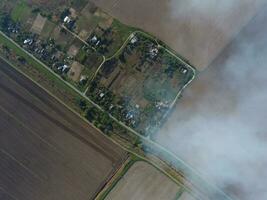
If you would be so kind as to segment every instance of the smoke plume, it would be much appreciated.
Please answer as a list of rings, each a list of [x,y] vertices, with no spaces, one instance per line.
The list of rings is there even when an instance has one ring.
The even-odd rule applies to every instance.
[[[200,73],[191,86],[185,91],[182,99],[178,102],[175,113],[171,116],[167,124],[156,137],[157,141],[174,152],[203,174],[207,179],[216,184],[232,196],[245,200],[267,200],[267,194],[267,74],[267,7],[262,7],[255,18],[250,22],[234,40],[217,58],[207,69]],[[219,18],[220,15],[226,15],[231,10],[249,9],[242,1],[229,0],[225,1],[207,0],[202,1],[196,0],[184,1],[191,4],[190,10],[182,10],[183,5],[178,1],[171,1],[173,16],[182,19],[186,12],[199,12],[203,24],[211,15]],[[223,34],[227,34],[227,29],[214,24]],[[213,12],[215,7],[221,7],[216,9],[217,15]],[[255,3],[251,3],[252,8]]]

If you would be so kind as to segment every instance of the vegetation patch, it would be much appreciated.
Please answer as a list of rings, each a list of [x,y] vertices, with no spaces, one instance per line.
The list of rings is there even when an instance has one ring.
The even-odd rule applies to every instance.
[[[31,8],[23,1],[19,1],[14,8],[11,13],[11,17],[15,22],[22,21],[27,21],[27,20],[31,13]]]

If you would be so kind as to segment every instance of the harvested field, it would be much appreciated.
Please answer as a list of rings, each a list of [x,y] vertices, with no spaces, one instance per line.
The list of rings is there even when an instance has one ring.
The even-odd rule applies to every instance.
[[[109,194],[106,199],[107,200],[166,200],[171,200],[175,199],[176,195],[180,190],[179,186],[170,180],[170,179],[155,168],[147,163],[142,161],[138,161],[128,171],[120,181]]]
[[[194,197],[187,192],[185,192],[183,193],[182,194],[178,199],[179,200],[195,200],[195,198],[192,198]]]
[[[0,134],[0,199],[41,200],[57,200],[61,199],[68,200],[85,200],[92,199],[122,162],[127,154],[106,138],[97,130],[82,120],[33,83],[19,74],[2,60],[0,63]]]
[[[43,17],[39,14],[38,14],[35,20],[31,29],[31,31],[35,33],[40,35],[45,25],[47,19]]]
[[[77,82],[79,79],[81,74],[84,67],[84,66],[79,63],[75,61],[74,61],[69,72],[68,73],[69,77],[74,81]]]
[[[46,38],[50,37],[51,34],[56,26],[56,25],[51,22],[48,20],[47,19],[43,29],[41,33],[41,38]]]
[[[79,51],[79,48],[81,48],[74,45],[72,45],[69,49],[67,53],[69,53],[67,54],[73,57],[77,55]]]
[[[184,57],[190,61],[197,69],[202,70],[208,66],[222,50],[242,28],[245,25],[253,18],[256,13],[266,1],[264,0],[252,0],[232,1],[221,1],[219,2],[211,0],[202,1],[186,0],[171,0],[167,1],[143,0],[92,0],[98,5],[110,14],[125,23],[131,25],[141,28],[155,35]],[[225,5],[225,2],[229,3],[229,5]]]

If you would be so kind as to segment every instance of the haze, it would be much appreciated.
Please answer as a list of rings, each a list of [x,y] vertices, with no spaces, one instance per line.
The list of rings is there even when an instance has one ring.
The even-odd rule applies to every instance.
[[[252,200],[256,199],[263,200],[267,199],[267,144],[266,139],[267,99],[267,70],[266,66],[267,56],[267,10],[264,6],[267,2],[266,0],[228,0],[224,1],[214,0],[168,0],[164,1],[146,0],[95,0],[95,2],[110,13],[124,22],[141,28],[157,36],[164,41],[180,54],[186,58],[198,69],[202,71],[190,87],[186,90],[175,111],[164,128],[156,137],[157,141],[173,151],[199,171],[208,179],[215,183],[234,197],[246,200]]]
[[[267,70],[266,66],[267,60],[267,39],[266,35],[267,27],[267,8],[263,6],[258,14],[235,39],[217,58],[207,70],[203,71],[190,87],[185,91],[184,96],[178,104],[175,112],[163,130],[157,135],[157,140],[172,150],[200,171],[204,176],[218,185],[233,197],[246,200],[252,200],[256,199],[263,200],[267,199],[267,134],[266,130],[267,108],[266,104],[267,100]]]

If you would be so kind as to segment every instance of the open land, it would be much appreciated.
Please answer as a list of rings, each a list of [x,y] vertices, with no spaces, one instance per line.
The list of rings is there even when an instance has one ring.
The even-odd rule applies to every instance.
[[[201,71],[206,68],[242,28],[254,17],[257,12],[266,1],[264,0],[252,0],[234,1],[231,3],[228,1],[218,3],[215,1],[204,1],[172,0],[168,1],[142,0],[92,0],[100,7],[124,23],[140,28],[151,33],[156,36],[189,61],[194,66]]]
[[[126,156],[125,152],[106,138],[97,130],[82,120],[62,105],[40,88],[18,73],[6,63],[1,60],[0,66],[0,111],[1,130],[0,139],[0,196],[9,199],[34,200],[36,199],[45,200],[67,199],[71,200],[75,199],[79,200],[92,199],[101,189],[109,178],[124,160]]]
[[[159,171],[152,166],[147,163],[142,161],[137,161],[139,162],[134,163],[132,167],[128,171],[121,179],[108,195],[106,200],[125,200],[123,199],[132,200],[163,200],[161,199],[167,200],[171,200],[176,199],[177,194],[179,194],[181,189],[178,185],[173,182]]]
[[[73,8],[66,6],[59,7],[60,16],[52,16],[41,13],[46,19],[43,26],[39,28],[38,34],[29,33],[27,27],[33,27],[35,22],[38,18],[40,10],[32,10],[29,19],[26,23],[24,21],[16,22],[14,16],[10,18],[9,13],[4,13],[1,30],[7,35],[14,40],[10,41],[1,33],[1,40],[3,40],[2,50],[6,58],[17,64],[22,68],[24,73],[28,74],[35,80],[39,82],[45,82],[45,88],[48,85],[60,91],[61,85],[65,92],[66,86],[79,97],[75,101],[75,108],[80,107],[79,112],[86,118],[107,134],[119,131],[124,134],[129,130],[138,136],[143,137],[125,125],[125,118],[131,121],[133,114],[129,109],[127,104],[122,101],[122,111],[121,115],[115,118],[111,115],[109,98],[105,100],[101,109],[99,106],[100,100],[94,101],[85,96],[87,90],[85,90],[88,84],[93,84],[95,79],[91,82],[90,77],[101,76],[105,70],[107,64],[114,59],[119,60],[119,65],[114,68],[117,70],[126,72],[126,79],[132,83],[130,88],[125,88],[121,87],[116,83],[117,87],[111,87],[112,91],[116,94],[115,98],[123,96],[125,91],[129,93],[127,90],[139,93],[133,101],[139,104],[130,105],[138,109],[138,108],[147,103],[143,93],[147,93],[153,105],[146,110],[150,115],[151,110],[156,108],[159,110],[167,104],[164,98],[174,102],[180,95],[183,88],[191,81],[193,77],[189,80],[180,75],[191,75],[194,70],[165,47],[165,45],[150,35],[122,24],[97,8],[91,5],[86,5],[87,12],[82,9],[81,13]],[[159,84],[156,75],[149,77],[148,71],[160,75],[165,84]],[[159,94],[156,90],[149,91],[152,85],[157,83],[159,88]],[[93,20],[83,20],[78,24],[79,18],[84,16],[93,18]],[[139,141],[134,140],[134,146],[139,148]],[[109,96],[101,92],[98,97]],[[93,25],[97,25],[90,30],[85,28]],[[139,41],[145,40],[144,44],[139,45]],[[99,64],[88,65],[92,61]],[[14,41],[20,45],[14,47]],[[37,61],[39,58],[45,65]],[[83,72],[88,76],[84,79]],[[102,63],[98,58],[102,56]],[[10,12],[15,12],[13,7]],[[83,83],[82,89],[79,83]],[[137,45],[136,49],[131,47]],[[161,64],[165,68],[160,68]],[[179,83],[184,81],[184,85]],[[114,79],[114,82],[120,82]],[[142,84],[138,83],[139,79]],[[30,63],[30,67],[26,66]],[[142,37],[138,36],[140,33]],[[26,70],[29,69],[30,73]],[[117,124],[113,123],[114,120]]]
[[[266,198],[258,198],[267,190],[261,186],[266,185],[266,156],[266,122],[262,119],[266,119],[266,107],[264,103],[266,100],[266,50],[267,42],[266,38],[267,24],[267,8],[265,5],[256,16],[219,55],[206,71],[200,74],[185,92],[174,112],[157,136],[157,141],[176,152],[179,156],[196,168],[207,178],[222,186],[228,194],[239,199],[251,200],[256,198],[261,199]],[[256,148],[258,153],[252,154],[252,158],[246,154],[238,154],[247,148],[246,152],[253,152]],[[246,136],[247,130],[250,137],[247,142]],[[233,126],[229,125],[229,121],[224,119],[229,119]],[[229,181],[227,177],[230,175],[226,171],[231,173]],[[258,149],[263,144],[264,148]],[[261,142],[255,144],[259,139]],[[219,154],[221,159],[217,158]],[[221,174],[218,178],[217,174]],[[231,174],[235,174],[234,178]],[[223,166],[227,168],[220,168]]]

